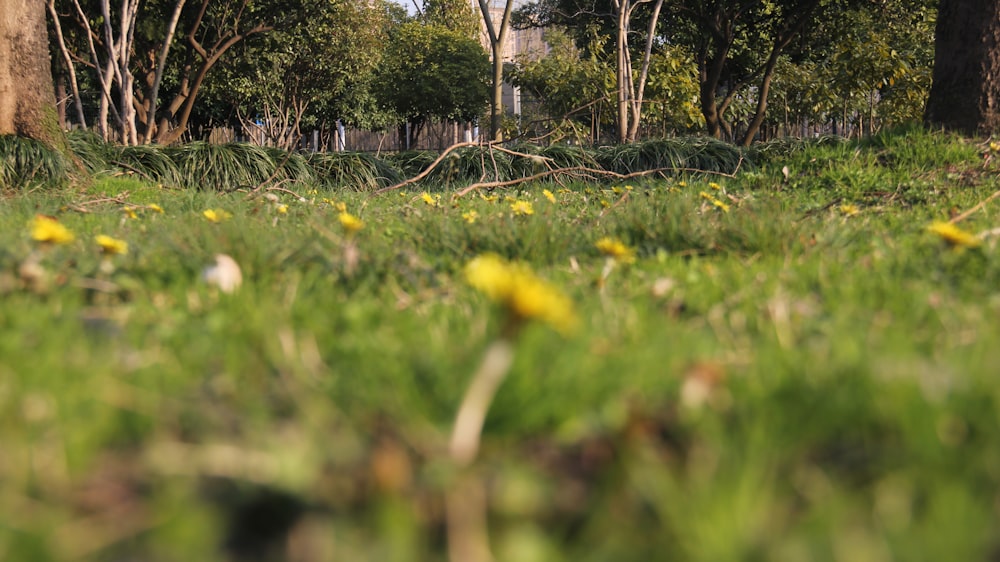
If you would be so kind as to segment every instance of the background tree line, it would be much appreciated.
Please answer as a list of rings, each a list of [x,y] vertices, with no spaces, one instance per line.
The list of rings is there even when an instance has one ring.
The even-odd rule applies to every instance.
[[[512,12],[513,0],[506,0],[503,19],[481,27],[491,30],[485,43],[495,51],[509,35],[509,26],[545,28],[550,49],[543,57],[490,68],[489,57],[479,42],[480,17],[467,0],[426,0],[414,15],[387,0],[295,0],[279,4],[264,0],[47,0],[49,46],[61,125],[90,127],[107,139],[129,144],[176,142],[202,126],[233,125],[256,130],[268,143],[292,147],[304,127],[329,131],[337,122],[380,131],[399,126],[413,140],[427,121],[488,119],[494,139],[509,134],[626,142],[639,136],[701,131],[742,144],[779,134],[800,134],[816,123],[838,134],[868,134],[883,125],[921,118],[931,85],[937,0],[540,0]],[[533,113],[501,125],[497,78],[511,82],[537,101]],[[974,5],[942,1],[942,14],[988,21],[997,8],[979,0]],[[978,91],[976,104],[989,109],[995,86],[980,80],[964,89]],[[995,46],[969,52],[996,59]],[[938,67],[952,60],[938,52]],[[1,0],[12,7],[23,0]],[[484,12],[489,1],[477,3]]]

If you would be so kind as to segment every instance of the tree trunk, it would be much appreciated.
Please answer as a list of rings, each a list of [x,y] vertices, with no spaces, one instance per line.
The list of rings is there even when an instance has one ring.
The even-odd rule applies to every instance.
[[[488,0],[479,0],[478,3],[490,43],[492,58],[493,77],[491,101],[490,105],[491,109],[490,138],[494,141],[502,141],[502,132],[501,128],[503,112],[502,99],[503,75],[503,53],[507,35],[510,25],[510,21],[514,0],[506,0],[505,8],[498,26],[493,20]]]
[[[64,135],[58,124],[48,47],[48,34],[45,21],[46,7],[43,0],[0,0],[0,134],[17,135],[35,139],[64,152],[68,152]]]
[[[929,125],[942,127],[969,135],[988,135],[1000,133],[1000,4],[995,0],[940,0],[935,38],[936,46],[932,85],[926,109],[925,119]]]

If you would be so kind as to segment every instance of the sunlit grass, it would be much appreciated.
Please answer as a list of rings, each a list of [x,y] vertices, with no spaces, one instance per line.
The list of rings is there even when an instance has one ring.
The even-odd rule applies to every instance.
[[[987,198],[1000,184],[977,144],[912,130],[860,144],[822,142],[770,154],[765,164],[734,176],[683,176],[611,183],[539,183],[457,197],[439,186],[368,195],[383,179],[354,186],[293,185],[255,194],[165,188],[140,176],[98,176],[88,187],[7,195],[0,216],[0,441],[0,558],[15,560],[244,560],[264,552],[273,559],[443,560],[444,497],[456,477],[446,451],[455,414],[486,349],[510,333],[512,303],[469,286],[466,267],[477,255],[515,264],[573,307],[573,330],[550,330],[543,322],[518,324],[512,365],[489,407],[473,471],[486,485],[491,547],[498,560],[849,560],[876,559],[982,560],[996,549],[998,443],[996,365],[1000,365],[1000,268],[996,256],[997,207],[990,204],[955,227],[979,241],[961,249],[931,227]],[[204,274],[222,253],[240,265],[242,284],[227,293]],[[33,235],[40,214],[74,234],[55,245]]]

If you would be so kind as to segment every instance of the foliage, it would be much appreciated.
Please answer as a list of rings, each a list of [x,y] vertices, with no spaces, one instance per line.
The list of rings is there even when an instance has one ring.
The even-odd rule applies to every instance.
[[[360,119],[365,111],[355,105],[359,100],[370,99],[365,90],[370,84],[372,74],[380,62],[387,34],[383,20],[385,13],[380,4],[337,0],[329,1],[303,2],[298,12],[276,30],[255,41],[244,43],[237,56],[230,57],[215,92],[227,98],[241,116],[245,129],[264,143],[290,149],[297,144],[303,126],[315,127],[325,122],[329,128],[336,119],[370,126],[375,120]]]
[[[0,135],[0,189],[19,189],[33,185],[57,185],[64,182],[72,165],[61,153],[43,142],[12,135]]]
[[[478,41],[441,26],[411,21],[396,27],[388,47],[384,63],[379,70],[378,89],[382,105],[413,125],[415,135],[423,124],[432,119],[472,121],[482,113],[488,96],[489,60]]]

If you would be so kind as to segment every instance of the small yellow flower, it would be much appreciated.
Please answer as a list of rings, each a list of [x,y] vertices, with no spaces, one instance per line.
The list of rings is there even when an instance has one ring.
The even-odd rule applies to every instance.
[[[470,261],[464,269],[466,279],[469,284],[503,306],[516,320],[538,319],[563,332],[570,332],[575,326],[577,321],[571,301],[557,289],[535,275],[527,266],[509,262],[493,254],[484,254]]]
[[[543,193],[543,194],[547,200],[551,203],[556,203],[556,199],[554,195],[550,190],[544,188]]]
[[[717,199],[713,199],[712,202],[713,206],[719,209],[724,213],[728,213],[730,209],[729,205]]]
[[[681,188],[687,187],[687,183],[685,181],[681,181],[676,185]]]
[[[164,209],[159,205],[155,203],[153,203],[148,205],[147,204],[147,208],[159,214],[163,214],[164,213]]]
[[[36,215],[31,224],[31,235],[34,240],[44,243],[57,244],[66,244],[72,242],[75,238],[72,232],[54,218],[44,215]]]
[[[436,199],[426,191],[421,193],[421,198],[424,202],[426,204],[430,206],[437,206],[438,200],[440,196]]]
[[[621,263],[633,263],[635,260],[635,253],[634,249],[628,247],[621,241],[607,237],[603,237],[595,243],[595,247],[603,254]]]
[[[721,185],[715,182],[710,182],[708,185],[709,188],[717,191],[722,189]]]
[[[490,202],[494,202],[498,201],[499,197],[498,195],[484,195],[480,194],[481,198],[485,201]]]
[[[347,207],[346,203],[342,202],[338,202],[333,204],[333,205],[338,212],[342,213],[346,213],[347,211]]]
[[[929,231],[937,235],[941,238],[949,245],[956,248],[966,247],[971,248],[977,247],[981,244],[981,240],[973,234],[959,228],[950,222],[942,221],[936,221],[928,227]]]
[[[352,234],[362,229],[365,224],[360,219],[346,212],[341,212],[338,217],[341,225],[347,234]]]
[[[130,219],[137,219],[138,216],[134,208],[129,206],[125,206],[122,210],[125,215]]]
[[[105,256],[118,255],[123,255],[128,253],[128,243],[123,240],[119,240],[103,234],[95,236],[95,240],[101,251]]]
[[[610,202],[605,199],[601,199],[600,202],[600,206],[601,204],[602,208],[610,208],[611,205]]]
[[[276,207],[276,212],[283,215],[288,213],[288,205],[286,204],[281,204]]]
[[[462,214],[462,218],[469,224],[475,223],[479,216],[476,210],[471,210]]]
[[[534,214],[533,206],[530,202],[526,201],[515,200],[510,206],[512,211],[515,216],[519,216],[523,215],[525,216]]]
[[[231,213],[224,210],[218,209],[207,209],[202,213],[205,218],[211,222],[215,223],[219,223],[228,220],[232,217]]]
[[[612,192],[617,195],[621,195],[624,191],[623,188],[617,186],[613,186],[615,187],[612,187]]]
[[[860,209],[856,205],[852,204],[844,204],[839,207],[840,212],[845,216],[854,216],[860,213]]]

